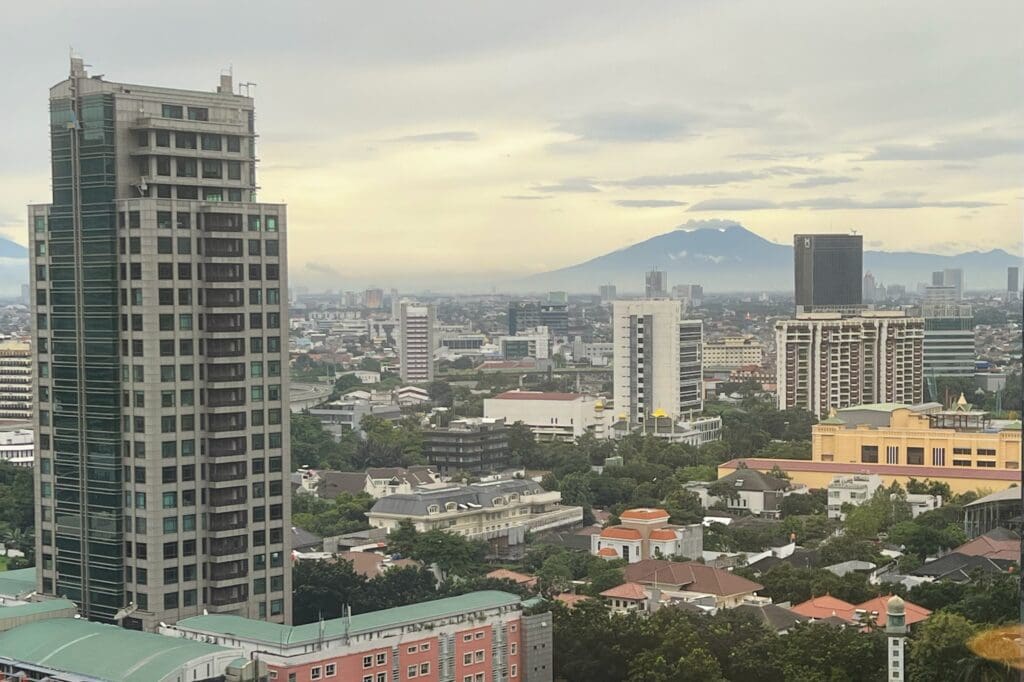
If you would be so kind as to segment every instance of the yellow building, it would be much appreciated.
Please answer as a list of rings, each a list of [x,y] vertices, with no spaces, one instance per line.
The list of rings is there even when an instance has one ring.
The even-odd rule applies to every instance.
[[[863,473],[880,475],[887,486],[896,481],[905,486],[910,478],[945,481],[956,494],[977,489],[998,491],[1020,482],[1021,425],[1019,421],[993,421],[985,412],[972,409],[962,395],[956,406],[947,410],[937,403],[919,405],[885,404],[861,405],[840,410],[812,428],[812,461],[794,461],[753,458],[727,462],[719,467],[719,476],[735,471],[741,461],[749,468],[766,471],[777,465],[789,474],[793,481],[814,488],[826,488],[834,476]]]

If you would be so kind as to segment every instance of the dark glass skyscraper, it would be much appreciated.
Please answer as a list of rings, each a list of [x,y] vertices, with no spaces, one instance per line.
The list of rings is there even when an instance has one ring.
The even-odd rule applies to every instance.
[[[809,312],[815,309],[837,309],[860,306],[862,302],[863,252],[863,239],[861,235],[798,235],[794,236],[795,271],[795,295],[797,312]]]

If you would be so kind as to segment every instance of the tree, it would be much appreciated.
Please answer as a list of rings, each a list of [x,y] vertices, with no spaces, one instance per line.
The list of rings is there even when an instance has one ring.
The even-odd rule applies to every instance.
[[[408,519],[404,519],[399,522],[397,527],[389,532],[387,536],[388,544],[388,552],[392,554],[396,554],[404,558],[411,557],[415,551],[418,536],[418,532],[412,522]]]
[[[365,371],[381,372],[381,364],[378,360],[365,356],[359,361],[358,369]]]
[[[782,516],[823,514],[826,510],[827,506],[827,490],[823,489],[813,490],[806,494],[791,494],[783,498],[781,505]]]
[[[528,426],[521,422],[515,422],[507,427],[507,432],[509,440],[509,447],[513,460],[524,466],[533,467],[538,447],[533,433]]]
[[[332,500],[326,500],[307,494],[298,494],[292,497],[292,524],[323,537],[329,537],[362,530],[369,527],[366,515],[376,500],[364,492],[357,495],[342,493]]]
[[[333,392],[335,397],[343,395],[363,385],[362,381],[354,374],[348,373],[340,376],[335,382]]]
[[[592,494],[590,489],[589,478],[588,474],[576,473],[570,473],[560,480],[559,485],[559,489],[561,492],[561,502],[565,505],[589,507],[592,503]]]
[[[436,564],[444,580],[454,575],[463,578],[473,577],[481,573],[487,550],[486,544],[480,541],[470,540],[460,535],[439,530],[432,530],[422,533],[417,531],[410,521],[401,521],[396,529],[392,530],[388,536],[388,548],[390,552],[419,561],[428,566]]]
[[[567,591],[570,587],[573,576],[572,568],[567,557],[563,554],[550,556],[544,562],[537,574],[538,582],[542,591],[547,594],[555,594]]]
[[[703,520],[704,512],[699,496],[694,492],[680,486],[669,493],[664,502],[666,510],[670,515],[670,522],[676,524],[690,524],[699,523]]]
[[[940,611],[932,614],[926,621],[919,624],[910,643],[907,668],[908,678],[918,682],[939,682],[954,679],[957,673],[973,655],[967,647],[967,643],[977,630],[976,626],[959,614]]]
[[[450,384],[444,380],[433,380],[427,386],[427,391],[431,401],[437,406],[442,406],[451,407],[453,403],[453,392]]]

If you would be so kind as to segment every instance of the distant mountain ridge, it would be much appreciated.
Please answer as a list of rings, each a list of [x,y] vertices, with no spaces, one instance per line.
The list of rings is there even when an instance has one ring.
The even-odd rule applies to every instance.
[[[793,291],[793,247],[768,241],[736,222],[725,220],[705,220],[686,223],[669,232],[569,267],[534,275],[509,284],[509,289],[521,291],[566,290],[572,292],[595,292],[600,284],[615,284],[623,293],[643,290],[644,272],[656,268],[667,271],[669,286],[691,283],[703,285],[706,291]],[[964,268],[966,288],[998,289],[1005,287],[1007,266],[1021,265],[1021,259],[1000,249],[984,252],[974,251],[953,256],[913,252],[864,251],[864,272],[871,272],[879,284],[904,284],[911,290],[919,282],[930,282],[932,271],[948,268]]]

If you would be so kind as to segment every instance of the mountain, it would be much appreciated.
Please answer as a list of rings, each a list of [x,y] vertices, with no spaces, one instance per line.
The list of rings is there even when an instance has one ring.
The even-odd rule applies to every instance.
[[[689,221],[669,232],[573,266],[531,276],[507,285],[510,290],[525,291],[565,290],[572,292],[596,292],[599,284],[615,284],[623,293],[643,290],[644,272],[655,268],[667,271],[669,285],[693,283],[702,285],[706,291],[792,291],[794,258],[792,246],[768,241],[735,222],[724,220]],[[864,270],[873,274],[876,281],[885,284],[904,284],[911,290],[920,282],[931,282],[931,272],[946,268],[963,268],[966,288],[1005,288],[1007,267],[1021,264],[1020,259],[1000,249],[986,252],[972,252],[951,256],[913,252],[864,251]]]
[[[8,239],[0,237],[0,297],[10,298],[21,296],[21,286],[28,283],[28,249]]]
[[[18,244],[13,241],[6,238],[0,237],[0,258],[8,258],[25,259],[29,256],[27,248]]]

